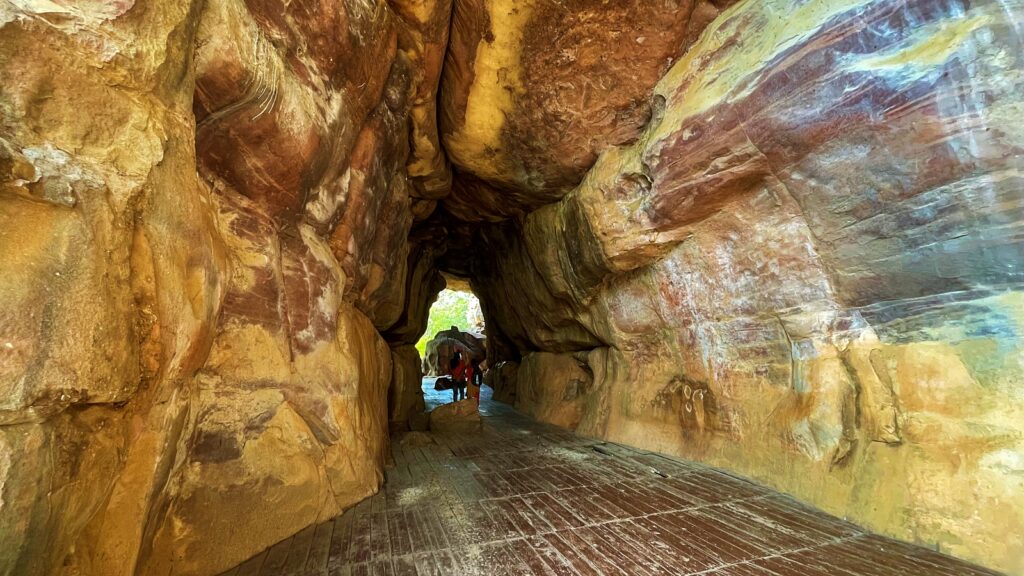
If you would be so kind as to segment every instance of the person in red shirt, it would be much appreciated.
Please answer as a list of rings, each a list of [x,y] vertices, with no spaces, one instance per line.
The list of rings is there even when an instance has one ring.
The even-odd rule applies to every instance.
[[[467,385],[467,381],[469,377],[467,373],[468,362],[464,360],[460,351],[455,351],[449,363],[453,385],[452,389],[453,393],[453,402],[466,399]]]

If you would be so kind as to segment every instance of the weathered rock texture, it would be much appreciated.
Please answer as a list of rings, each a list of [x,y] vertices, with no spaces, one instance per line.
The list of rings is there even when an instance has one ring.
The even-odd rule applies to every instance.
[[[515,405],[520,411],[542,421],[573,429],[578,427],[585,411],[584,402],[593,383],[593,378],[586,363],[576,360],[572,355],[540,352],[526,355],[515,376],[516,385]],[[499,373],[499,380],[508,375]]]
[[[0,574],[213,574],[377,491],[391,427],[423,427],[414,349],[445,274],[469,278],[486,314],[488,356],[499,395],[539,418],[594,435],[708,462],[755,478],[877,530],[1010,571],[1024,572],[1024,443],[1024,128],[1024,6],[1005,0],[607,0],[117,0],[7,0],[0,10]]]
[[[1024,572],[1024,541],[1005,535],[1024,533],[1022,332],[1024,324],[1024,133],[1021,129],[1024,9],[1017,3],[944,1],[790,2],[744,1],[724,11],[655,87],[652,119],[631,144],[606,148],[578,186],[560,201],[498,226],[482,229],[474,285],[488,312],[487,326],[498,326],[522,358],[516,403],[536,415],[589,434],[694,458],[745,474],[881,531],[1010,571]],[[498,160],[487,178],[532,189]],[[566,375],[581,356],[593,382]]]
[[[425,406],[422,387],[422,378],[421,361],[418,350],[412,345],[403,345],[392,349],[392,358],[393,372],[390,389],[388,405],[389,420],[393,429],[408,429],[410,418],[425,411]]]
[[[587,0],[462,0],[455,3],[449,51],[445,67],[441,104],[443,141],[459,172],[452,195],[444,202],[448,210],[465,221],[497,220],[557,199],[574,187],[606,147],[634,141],[651,116],[650,90],[674,60],[685,52],[701,31],[729,1],[687,0],[613,0],[595,3]]]
[[[477,400],[471,398],[439,406],[430,412],[429,421],[430,430],[438,432],[456,432],[469,434],[480,429],[483,424],[478,409]]]
[[[484,380],[484,384],[491,387],[493,391],[492,399],[496,401],[510,404],[514,404],[516,399],[518,386],[518,363],[510,361],[503,361],[485,371]]]
[[[429,13],[398,13],[386,3],[349,0],[286,3],[279,0],[55,2],[29,0],[0,5],[0,421],[0,574],[213,574],[312,524],[324,520],[376,491],[381,481],[389,419],[400,420],[417,408],[410,381],[418,378],[419,359],[405,347],[420,333],[440,275],[432,267],[437,238],[409,233],[434,207],[417,190],[431,190],[428,177],[411,183],[406,162],[430,163],[431,117],[439,65],[448,18],[444,2]],[[425,134],[410,157],[410,133]]]

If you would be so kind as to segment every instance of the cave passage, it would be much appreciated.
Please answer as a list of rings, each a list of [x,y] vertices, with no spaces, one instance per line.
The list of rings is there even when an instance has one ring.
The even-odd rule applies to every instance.
[[[923,575],[992,576],[998,574],[930,550],[886,538],[802,504],[789,496],[707,466],[617,444],[581,437],[556,426],[541,424],[492,399],[486,388],[479,408],[484,420],[482,429],[407,435],[392,444],[393,459],[382,491],[337,518],[309,527],[252,558],[223,576],[335,575],[396,575],[561,576],[705,574],[711,576],[859,575],[890,576]]]
[[[0,576],[209,576],[213,574],[711,574],[748,576],[1024,573],[1024,0],[0,0]],[[424,389],[424,376],[444,374],[455,350],[486,367],[481,404]],[[483,334],[458,321],[431,327],[431,308],[449,290],[476,296]]]

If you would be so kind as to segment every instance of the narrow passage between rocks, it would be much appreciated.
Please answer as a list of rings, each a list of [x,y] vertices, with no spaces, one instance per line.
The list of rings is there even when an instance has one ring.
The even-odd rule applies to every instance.
[[[1024,571],[1024,0],[0,0],[0,576],[143,576],[419,574],[722,574],[864,576],[983,573],[965,561],[1017,576]],[[422,392],[424,376],[449,377],[452,390]]]
[[[509,406],[492,400],[489,388],[484,387],[481,400],[482,431],[465,433],[409,433],[392,443],[393,461],[382,490],[336,519],[306,529],[228,572],[224,576],[326,575],[330,576],[437,575],[619,575],[704,574],[720,576],[931,575],[966,576],[996,573],[933,551],[876,535],[857,526],[804,505],[783,494],[699,464],[583,437],[524,417]],[[423,386],[428,407],[447,403],[451,393]]]

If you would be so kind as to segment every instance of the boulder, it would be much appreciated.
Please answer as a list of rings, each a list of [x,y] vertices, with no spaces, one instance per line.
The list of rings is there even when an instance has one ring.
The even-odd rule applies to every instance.
[[[443,405],[430,412],[430,432],[446,433],[469,432],[480,430],[482,425],[482,420],[478,408],[477,403],[473,398]]]
[[[482,336],[468,332],[461,331],[453,325],[450,329],[438,332],[427,344],[425,356],[426,374],[432,376],[446,375],[450,373],[449,363],[455,352],[459,351],[464,357],[468,357],[478,362],[483,362],[486,358],[486,341]]]
[[[402,435],[398,441],[403,447],[421,447],[436,443],[433,437],[430,433],[423,431],[411,431]]]

